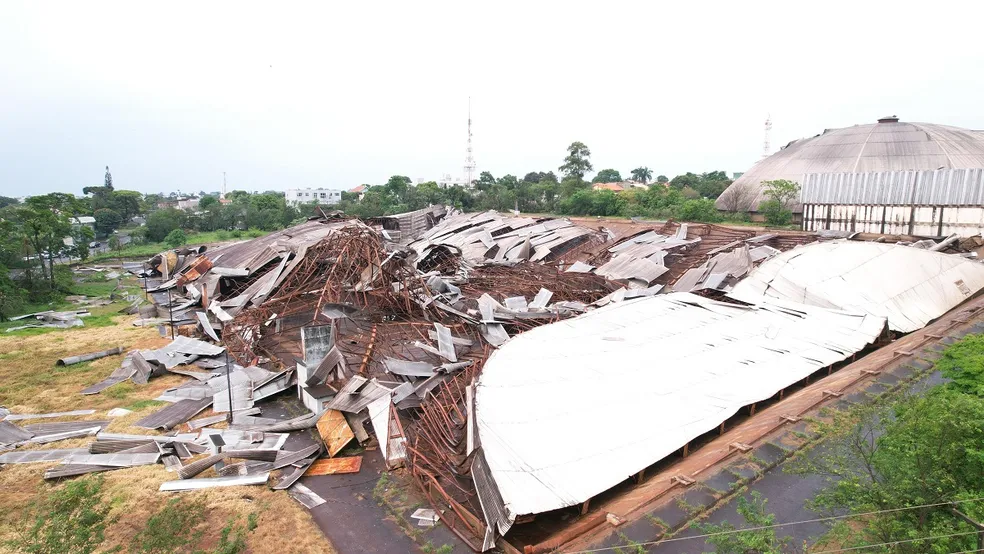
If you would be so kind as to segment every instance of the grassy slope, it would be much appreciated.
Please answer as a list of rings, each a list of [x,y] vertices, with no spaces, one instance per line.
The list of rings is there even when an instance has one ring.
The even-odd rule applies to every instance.
[[[126,303],[121,301],[108,306],[93,309],[94,316],[86,319],[86,327],[65,330],[25,331],[0,334],[0,403],[15,412],[44,412],[92,408],[98,412],[81,419],[106,419],[106,411],[119,406],[134,410],[132,414],[113,420],[108,431],[146,435],[153,432],[131,426],[135,421],[157,410],[161,404],[152,400],[166,389],[183,383],[188,379],[174,374],[153,379],[148,385],[119,384],[97,395],[81,396],[79,390],[108,376],[122,362],[122,355],[66,367],[55,367],[55,361],[62,356],[104,350],[120,345],[127,349],[154,348],[168,343],[152,328],[136,327],[130,324],[134,316],[115,315]],[[265,487],[234,487],[184,493],[180,497],[189,501],[201,496],[206,502],[206,533],[198,547],[208,548],[218,542],[218,534],[232,516],[259,513],[258,528],[248,537],[248,550],[254,552],[334,552],[306,509],[281,491],[272,491]],[[151,515],[161,508],[171,496],[158,491],[160,483],[177,478],[160,465],[117,470],[105,473],[104,498],[113,504],[105,548],[120,544],[126,546]],[[0,511],[0,552],[7,552],[1,543],[25,525],[26,509],[31,502],[62,484],[43,482],[44,469],[54,464],[25,464],[0,467],[0,488],[4,509]],[[66,440],[30,448],[46,449],[84,447],[92,438]],[[84,283],[79,289],[95,292],[116,286],[114,282],[109,285],[101,283]],[[212,469],[202,477],[215,476]]]
[[[128,246],[118,253],[114,252],[101,253],[90,258],[84,263],[88,264],[115,260],[120,257],[130,258],[150,257],[173,247],[161,242],[154,242]],[[234,232],[222,231],[189,233],[186,245],[191,246],[195,245],[208,244],[233,240],[244,240],[261,236],[269,233],[255,229],[238,232],[240,236],[236,237]]]

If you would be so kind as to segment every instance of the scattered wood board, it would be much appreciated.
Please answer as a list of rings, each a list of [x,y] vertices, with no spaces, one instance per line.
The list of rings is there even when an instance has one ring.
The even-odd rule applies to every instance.
[[[340,474],[358,473],[361,468],[362,456],[353,456],[355,457],[334,458],[320,459],[315,461],[304,474],[306,476],[314,476]]]
[[[333,457],[347,445],[355,436],[352,430],[348,424],[344,415],[341,411],[335,410],[327,410],[319,419],[316,424],[319,434],[323,440],[328,450],[329,457]]]

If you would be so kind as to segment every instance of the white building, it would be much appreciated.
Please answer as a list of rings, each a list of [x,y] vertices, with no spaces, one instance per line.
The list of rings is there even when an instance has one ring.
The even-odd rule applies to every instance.
[[[200,199],[196,197],[188,197],[177,200],[177,205],[178,209],[189,210],[193,210],[198,208],[200,201]]]
[[[337,190],[320,188],[314,189],[309,188],[307,189],[288,189],[285,194],[285,199],[288,204],[296,205],[304,203],[308,203],[315,202],[319,204],[332,205],[339,203],[341,200],[341,191]]]
[[[453,177],[449,174],[444,174],[437,182],[438,186],[442,188],[446,188],[454,186],[461,186],[467,188],[471,186],[466,177]]]

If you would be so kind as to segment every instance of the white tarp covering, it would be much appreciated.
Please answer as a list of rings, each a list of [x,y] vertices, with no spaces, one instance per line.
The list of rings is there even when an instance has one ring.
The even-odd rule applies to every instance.
[[[576,505],[612,487],[722,423],[742,407],[767,398],[825,366],[843,360],[875,340],[885,328],[884,318],[789,304],[746,307],[711,300],[687,293],[674,293],[611,304],[578,317],[540,327],[514,337],[489,357],[476,388],[476,420],[481,445],[510,518]]]
[[[754,304],[768,298],[805,304],[867,313],[886,318],[893,331],[912,332],[923,327],[984,288],[984,265],[961,257],[898,245],[868,242],[836,241],[808,245],[785,252],[762,264],[734,287],[729,296]]]

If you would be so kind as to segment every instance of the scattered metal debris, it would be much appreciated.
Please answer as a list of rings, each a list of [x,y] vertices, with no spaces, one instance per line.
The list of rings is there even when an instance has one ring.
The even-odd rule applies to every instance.
[[[117,355],[123,352],[123,347],[116,347],[111,349],[103,351],[62,358],[56,361],[56,365],[61,366],[72,365],[86,361],[90,361],[110,356]]]

